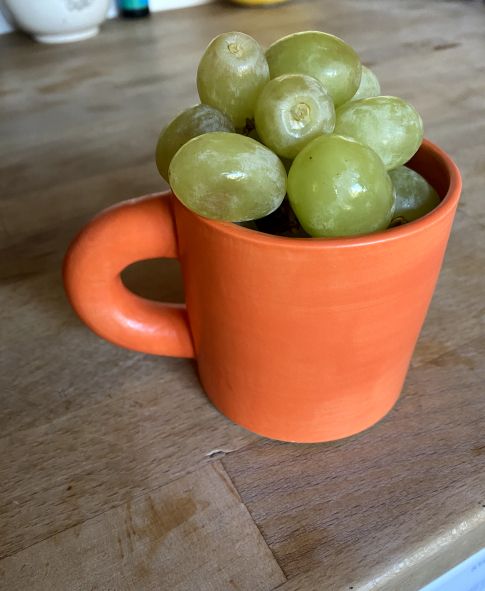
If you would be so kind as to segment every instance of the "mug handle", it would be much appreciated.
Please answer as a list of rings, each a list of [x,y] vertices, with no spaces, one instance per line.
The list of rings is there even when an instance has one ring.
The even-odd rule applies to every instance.
[[[106,209],[96,216],[80,233],[71,244],[64,259],[63,274],[64,284],[68,299],[81,320],[99,336],[117,345],[140,352],[159,355],[191,358],[195,357],[185,304],[177,304],[154,302],[135,295],[124,286],[120,274],[128,265],[141,260],[160,257],[178,258],[174,219],[170,203],[171,193],[165,193],[146,196],[126,201]]]

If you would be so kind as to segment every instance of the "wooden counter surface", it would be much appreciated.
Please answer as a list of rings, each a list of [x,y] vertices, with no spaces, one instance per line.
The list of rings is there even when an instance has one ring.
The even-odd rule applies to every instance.
[[[217,4],[156,15],[141,22],[110,21],[97,38],[73,45],[39,46],[17,33],[0,38],[0,312],[1,316],[0,421],[0,590],[11,591],[66,590],[269,591],[414,591],[485,545],[485,64],[485,5],[480,1],[396,0],[321,0],[296,2],[277,8],[252,10]],[[111,203],[164,188],[153,163],[153,149],[160,127],[182,108],[196,102],[195,73],[198,57],[214,34],[237,28],[266,44],[290,32],[308,29],[327,30],[348,40],[380,77],[384,93],[407,97],[423,115],[427,136],[454,156],[464,175],[464,190],[438,287],[399,403],[385,419],[367,432],[332,444],[300,445],[269,442],[236,426],[219,414],[203,396],[191,361],[146,356],[117,348],[99,339],[80,323],[66,302],[60,280],[60,263],[69,241],[92,215]],[[140,293],[174,302],[184,299],[177,263],[157,261],[129,269],[125,282]]]

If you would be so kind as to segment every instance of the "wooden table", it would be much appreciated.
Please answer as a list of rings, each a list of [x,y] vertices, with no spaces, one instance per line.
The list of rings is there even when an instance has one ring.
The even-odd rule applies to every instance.
[[[143,22],[110,21],[96,39],[73,45],[39,47],[17,33],[0,39],[1,333],[0,412],[0,588],[5,591],[28,590],[310,591],[415,590],[485,544],[485,402],[484,398],[485,176],[485,8],[482,2],[399,0],[323,0],[296,2],[272,9],[249,10],[218,4],[157,15]],[[165,188],[153,165],[153,149],[160,127],[182,108],[197,102],[194,79],[198,56],[215,33],[238,28],[267,44],[286,33],[307,29],[324,29],[348,40],[380,77],[384,93],[403,96],[415,104],[426,122],[426,135],[451,153],[463,171],[465,187],[441,277],[400,401],[388,417],[367,432],[333,444],[297,445],[265,441],[224,419],[203,396],[191,361],[146,356],[117,348],[99,339],[80,323],[66,302],[60,279],[60,264],[69,240],[96,211],[119,200]],[[172,301],[184,299],[177,263],[155,262],[130,268],[124,280],[139,293]]]

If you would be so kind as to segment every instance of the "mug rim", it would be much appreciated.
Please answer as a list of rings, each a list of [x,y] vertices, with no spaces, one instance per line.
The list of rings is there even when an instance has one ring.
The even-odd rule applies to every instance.
[[[342,248],[369,245],[401,239],[416,234],[438,223],[449,215],[455,208],[460,197],[462,185],[461,175],[457,166],[450,156],[436,144],[425,138],[422,143],[417,153],[421,151],[430,152],[437,156],[443,166],[447,170],[449,177],[449,184],[446,193],[437,206],[433,210],[421,217],[408,223],[372,233],[343,237],[304,237],[300,238],[285,236],[280,236],[269,234],[241,226],[235,223],[206,218],[191,211],[173,195],[179,205],[189,213],[197,218],[199,223],[209,228],[213,231],[253,243],[258,243],[295,249],[309,249]]]

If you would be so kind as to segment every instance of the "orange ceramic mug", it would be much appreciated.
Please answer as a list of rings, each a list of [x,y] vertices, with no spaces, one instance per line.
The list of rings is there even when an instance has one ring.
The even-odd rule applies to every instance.
[[[72,305],[83,321],[100,336],[121,346],[153,354],[196,358],[201,383],[214,406],[235,422],[259,434],[279,440],[313,442],[333,440],[359,432],[382,418],[397,401],[437,280],[461,190],[459,169],[443,151],[426,140],[410,164],[434,186],[443,201],[434,211],[415,222],[371,235],[337,239],[295,239],[264,234],[233,224],[207,220],[189,211],[170,193],[146,196],[111,207],[92,220],[75,240],[66,255],[64,270],[65,287]],[[134,261],[157,257],[177,257],[181,263],[187,305],[164,304],[145,300],[126,290],[120,278],[121,271]]]

